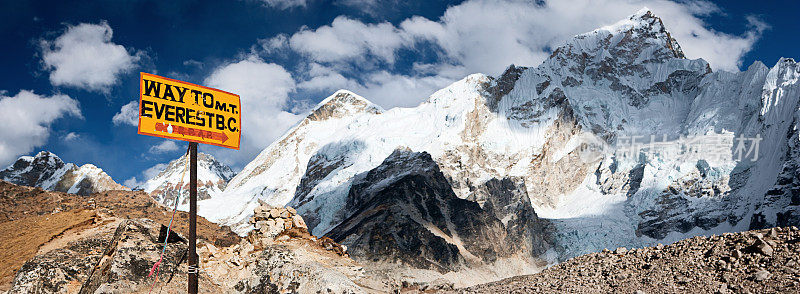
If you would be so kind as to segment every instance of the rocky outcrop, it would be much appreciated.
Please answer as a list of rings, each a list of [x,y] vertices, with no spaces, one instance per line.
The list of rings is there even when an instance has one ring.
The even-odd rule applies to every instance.
[[[254,211],[254,216],[250,218],[250,224],[256,228],[247,235],[252,244],[262,240],[272,240],[280,234],[288,230],[294,230],[307,233],[308,229],[303,218],[298,214],[294,208],[290,207],[283,208],[270,206],[262,202]]]
[[[352,281],[364,278],[361,266],[346,256],[344,247],[325,237],[318,238],[309,234],[302,217],[291,207],[283,208],[272,207],[263,203],[256,208],[250,221],[255,227],[246,238],[234,246],[219,248],[209,243],[202,245],[198,251],[204,268],[215,282],[231,293],[363,293],[362,288]]]
[[[9,293],[55,293],[59,292],[70,293],[96,293],[147,292],[153,283],[154,279],[148,279],[149,272],[154,263],[158,260],[166,233],[166,227],[148,219],[133,219],[110,224],[117,226],[113,234],[99,233],[91,234],[67,245],[36,257],[25,264],[16,276]],[[160,268],[158,286],[174,290],[182,289],[186,282],[186,267],[185,254],[187,247],[185,239],[172,232]],[[200,277],[202,287],[208,289],[216,289],[202,273]]]
[[[117,183],[101,169],[89,163],[79,167],[71,163],[66,163],[53,153],[43,151],[34,156],[22,156],[13,164],[0,172],[0,179],[16,184],[33,187],[38,187],[48,190],[83,195],[112,190],[128,190],[130,189]]]
[[[99,262],[94,266],[89,278],[82,285],[81,293],[110,293],[128,291],[147,291],[155,280],[147,278],[154,263],[159,260],[163,242],[166,237],[166,227],[148,219],[137,219],[135,220],[125,220],[119,225]],[[185,239],[171,232],[164,256],[159,268],[158,284],[176,288],[181,280],[185,281],[187,274],[186,254],[188,246]],[[201,274],[200,279],[203,286],[210,287],[207,275]]]

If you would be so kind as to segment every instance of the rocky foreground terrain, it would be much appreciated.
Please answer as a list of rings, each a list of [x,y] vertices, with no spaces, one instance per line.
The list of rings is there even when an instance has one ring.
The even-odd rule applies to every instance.
[[[633,249],[620,248],[580,256],[546,269],[539,273],[455,290],[454,284],[433,272],[354,260],[349,257],[347,248],[326,237],[316,237],[310,234],[302,217],[292,208],[273,207],[261,202],[249,222],[256,228],[243,238],[235,235],[226,227],[220,227],[200,217],[198,251],[201,263],[200,288],[203,293],[423,293],[442,292],[469,293],[609,293],[797,293],[800,289],[800,230],[794,227],[776,228],[687,239],[670,245]],[[165,293],[182,293],[186,287],[186,213],[179,212],[175,225],[177,232],[171,234],[157,280],[148,276],[161,251],[170,211],[142,192],[114,191],[83,196],[19,186],[0,181],[0,207],[4,213],[0,222],[4,229],[0,234],[1,290],[7,293],[146,293],[155,285],[154,291]]]
[[[84,196],[15,185],[0,180],[0,224],[4,229],[0,231],[0,292],[11,293],[150,293],[151,287],[155,293],[184,293],[187,285],[187,213],[178,211],[173,226],[177,233],[170,233],[163,260],[160,265],[157,279],[149,276],[153,264],[159,260],[171,211],[141,191],[111,191]],[[317,237],[310,234],[303,219],[290,207],[273,207],[263,203],[256,208],[250,222],[256,227],[244,238],[232,233],[228,227],[222,227],[198,217],[198,251],[201,269],[199,279],[201,293],[383,293],[399,291],[405,286],[424,286],[433,289],[452,289],[452,283],[425,276],[425,271],[408,270],[402,273],[392,266],[366,267],[350,258],[345,247],[326,237]]]
[[[544,270],[534,275],[520,276],[455,291],[459,293],[800,293],[800,230],[794,226],[735,233],[726,233],[720,236],[696,237],[680,241],[671,245],[633,249],[619,248],[580,256]]]

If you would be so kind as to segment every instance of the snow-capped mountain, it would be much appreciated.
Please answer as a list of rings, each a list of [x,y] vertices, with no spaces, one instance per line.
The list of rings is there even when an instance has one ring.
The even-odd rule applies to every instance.
[[[180,192],[180,205],[188,205],[189,185],[188,154],[184,154],[180,158],[170,161],[163,171],[158,174],[144,183],[141,188],[157,201],[168,206],[173,206],[176,198]],[[235,175],[230,167],[218,161],[211,155],[199,152],[197,158],[198,201],[212,198],[219,194],[226,186],[228,182]]]
[[[498,78],[475,73],[437,92],[417,107],[384,110],[352,92],[341,90],[321,102],[310,115],[268,147],[231,180],[221,197],[200,202],[200,215],[231,226],[241,235],[251,229],[246,221],[260,199],[277,206],[292,205],[304,216],[314,233],[348,237],[336,228],[360,216],[350,203],[357,187],[397,149],[428,153],[458,198],[476,201],[485,211],[498,197],[486,186],[501,180],[524,191],[537,216],[552,224],[548,243],[553,247],[542,258],[554,261],[605,248],[634,247],[661,242],[671,242],[694,235],[734,231],[767,226],[800,224],[800,180],[797,176],[800,117],[800,66],[793,59],[781,59],[771,69],[758,61],[742,72],[713,72],[704,59],[688,60],[659,18],[645,8],[624,21],[573,37],[537,67],[510,67]],[[351,244],[362,244],[360,249],[395,250],[364,245],[354,234]],[[421,228],[435,230],[426,223],[435,218],[423,217]],[[396,182],[398,177],[384,176],[385,185]],[[444,238],[450,244],[457,247],[459,240]],[[484,254],[466,249],[465,256]]]
[[[46,190],[56,191],[84,195],[111,190],[131,190],[117,183],[101,169],[91,164],[85,164],[79,167],[72,163],[66,163],[54,154],[46,151],[42,151],[34,156],[22,156],[13,164],[0,172],[0,179],[16,184],[34,187],[39,187]]]

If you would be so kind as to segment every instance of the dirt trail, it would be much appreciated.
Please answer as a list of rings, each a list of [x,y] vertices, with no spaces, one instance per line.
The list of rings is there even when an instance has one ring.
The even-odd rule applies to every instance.
[[[0,230],[0,284],[6,285],[11,282],[16,271],[28,260],[37,254],[39,247],[59,236],[67,230],[85,228],[92,225],[96,215],[94,211],[86,210],[74,210],[68,212],[27,217],[18,220],[2,223],[2,230]]]

